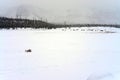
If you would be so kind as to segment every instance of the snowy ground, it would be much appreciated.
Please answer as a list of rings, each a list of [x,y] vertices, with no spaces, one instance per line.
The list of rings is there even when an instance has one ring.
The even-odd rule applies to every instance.
[[[86,32],[67,30],[63,31],[63,29],[51,30],[32,30],[30,29],[24,30],[18,29],[20,30],[0,30],[0,80],[120,80],[120,42],[119,44],[120,38],[120,30],[118,29],[111,29],[117,32],[115,33],[108,33]],[[32,48],[32,53],[26,53],[25,50],[30,48],[31,50]]]

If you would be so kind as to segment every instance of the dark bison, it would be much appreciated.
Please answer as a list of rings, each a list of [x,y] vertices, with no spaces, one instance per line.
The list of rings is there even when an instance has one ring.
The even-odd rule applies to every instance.
[[[32,50],[30,49],[24,51],[26,52],[29,53],[27,52],[32,52]]]

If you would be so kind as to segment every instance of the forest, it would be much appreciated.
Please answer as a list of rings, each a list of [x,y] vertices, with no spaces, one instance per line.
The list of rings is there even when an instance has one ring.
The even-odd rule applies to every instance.
[[[0,17],[0,29],[8,29],[13,28],[11,29],[22,28],[36,28],[34,29],[41,28],[49,28],[47,29],[52,28],[55,26],[52,24],[48,23],[44,21],[38,20],[34,20],[26,19],[14,18]]]
[[[25,28],[31,28],[36,29],[43,28],[48,29],[63,28],[79,27],[111,27],[120,28],[120,25],[118,24],[59,24],[49,23],[45,21],[38,20],[24,19],[18,18],[14,18],[0,17],[0,29],[10,29]]]

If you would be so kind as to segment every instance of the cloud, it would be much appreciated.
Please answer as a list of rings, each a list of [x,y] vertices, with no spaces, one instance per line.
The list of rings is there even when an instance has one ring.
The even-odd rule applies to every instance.
[[[95,22],[97,23],[99,22],[104,23],[102,22],[107,23],[118,23],[120,19],[120,1],[118,0],[0,0],[0,14],[4,14],[5,16],[5,11],[9,11],[10,9],[10,5],[12,8],[13,6],[17,8],[18,6],[23,5],[29,5],[37,7],[35,8],[40,8],[44,10],[46,10],[48,11],[46,17],[47,15],[48,20],[53,22],[55,21],[59,22],[63,22],[66,21],[71,23],[74,22],[78,22],[76,23],[83,22],[87,23],[91,22]],[[29,11],[26,10],[25,14],[29,14],[27,13],[30,12],[38,12],[39,11],[40,12],[35,14],[39,15],[38,14],[40,15],[38,16],[43,17],[40,13],[41,13],[43,12],[38,10],[38,11],[34,11],[32,7]],[[13,13],[17,11],[17,10],[13,9]],[[52,14],[52,16],[50,15],[48,14]],[[10,14],[9,12],[7,13]],[[30,14],[32,13],[28,13]],[[30,15],[26,15],[28,16]]]
[[[88,7],[95,8],[99,8],[103,9],[107,7],[108,8],[119,8],[120,6],[120,1],[118,0],[0,0],[0,6],[5,6],[3,7],[9,6],[13,6],[17,5],[24,4],[36,5],[42,7],[43,8],[54,9],[58,8],[56,9],[74,9],[78,8],[78,9],[83,7],[86,8],[90,8]]]

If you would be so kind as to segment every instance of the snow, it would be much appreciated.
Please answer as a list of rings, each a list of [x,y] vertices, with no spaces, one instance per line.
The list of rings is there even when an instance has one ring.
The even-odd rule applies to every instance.
[[[71,29],[65,29],[65,31],[62,30],[64,29],[47,30],[37,29],[39,30],[28,29],[8,30],[0,30],[0,80],[120,80],[120,62],[119,64],[120,58],[120,42],[119,44],[120,38],[120,29],[112,28],[107,28],[107,30],[113,30],[117,32],[115,33],[107,33],[87,32],[83,32],[79,30],[77,31],[72,31],[72,27]],[[27,49],[31,49],[33,51],[30,53],[26,53],[25,50]]]

